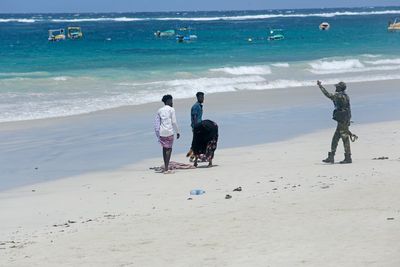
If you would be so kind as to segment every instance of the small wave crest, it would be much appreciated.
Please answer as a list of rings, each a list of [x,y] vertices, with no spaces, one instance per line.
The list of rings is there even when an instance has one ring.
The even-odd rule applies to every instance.
[[[400,65],[400,58],[396,58],[398,59],[385,59],[373,61],[366,61],[364,62],[372,65]]]
[[[37,21],[34,19],[27,18],[17,19],[13,18],[7,19],[1,19],[0,17],[0,23],[18,22],[21,23],[33,23]]]
[[[282,68],[286,68],[290,67],[289,63],[273,63],[275,64],[271,64],[271,66],[276,67]]]
[[[342,73],[355,70],[357,71],[362,70],[365,66],[357,59],[348,59],[344,60],[332,60],[328,61],[324,60],[319,60],[308,64],[311,66],[310,72],[317,74],[325,74]]]
[[[226,67],[222,68],[210,69],[210,71],[215,72],[222,72],[233,75],[266,75],[271,74],[271,70],[269,66],[241,66],[237,67]]]
[[[372,58],[377,58],[382,56],[383,55],[375,54],[362,54],[363,57]]]
[[[346,16],[362,16],[375,15],[396,14],[400,14],[400,10],[384,10],[380,11],[376,11],[356,12],[349,11],[337,12],[311,13],[310,14],[304,13],[293,13],[277,14],[267,14],[249,15],[229,16],[207,17],[175,17],[155,18],[155,20],[167,20],[190,21],[207,21],[228,20],[226,21],[233,20],[231,21],[240,20],[255,20],[275,18],[289,18],[298,17],[302,18],[307,17],[324,17],[329,18],[327,17]]]
[[[47,72],[38,71],[36,72],[0,72],[0,79],[4,79],[15,78],[15,79],[22,78],[27,78],[44,77],[49,76],[49,73]]]
[[[50,21],[55,22],[101,22],[110,21],[121,22],[125,22],[140,21],[147,20],[149,19],[137,18],[121,17],[113,18],[109,18],[105,17],[103,18],[84,18],[76,19],[78,18],[70,19],[53,19]]]
[[[310,66],[315,70],[334,70],[349,69],[358,68],[362,68],[365,66],[357,59],[348,59],[344,60],[335,60],[327,61],[321,60],[314,62],[309,63]]]
[[[67,81],[68,79],[68,77],[64,76],[60,76],[58,77],[51,78],[55,81]]]
[[[315,74],[322,74],[320,75],[329,74],[354,73],[360,72],[387,71],[400,70],[400,58],[385,59],[369,60],[361,60],[352,58],[354,59],[334,60],[329,60],[323,59],[308,63],[311,68],[308,71]],[[382,57],[380,56],[371,56],[371,55],[367,58],[371,58]],[[360,56],[365,57],[365,54]]]

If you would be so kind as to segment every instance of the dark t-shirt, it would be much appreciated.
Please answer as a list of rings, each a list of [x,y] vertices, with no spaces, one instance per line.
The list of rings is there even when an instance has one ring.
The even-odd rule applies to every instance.
[[[202,122],[203,109],[202,105],[198,102],[197,102],[192,106],[191,111],[191,126],[193,129],[195,125]]]

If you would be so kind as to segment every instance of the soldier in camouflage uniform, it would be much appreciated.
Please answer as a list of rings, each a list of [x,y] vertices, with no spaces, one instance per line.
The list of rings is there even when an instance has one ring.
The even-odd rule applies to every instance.
[[[335,109],[333,113],[333,119],[337,121],[337,126],[336,130],[332,139],[331,148],[331,152],[328,153],[328,158],[324,159],[323,162],[328,163],[334,163],[334,158],[337,146],[340,139],[342,139],[344,145],[345,155],[345,159],[339,163],[345,164],[346,163],[352,163],[351,153],[350,146],[350,137],[353,137],[352,133],[349,130],[351,115],[350,101],[349,96],[345,93],[346,85],[343,81],[336,84],[335,83],[336,91],[334,94],[329,93],[322,85],[320,81],[317,81],[317,84],[325,96],[332,100],[335,106]]]

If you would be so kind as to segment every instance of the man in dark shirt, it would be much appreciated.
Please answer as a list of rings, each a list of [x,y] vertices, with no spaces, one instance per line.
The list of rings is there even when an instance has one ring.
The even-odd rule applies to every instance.
[[[193,130],[195,128],[193,127],[197,124],[202,122],[203,108],[204,97],[204,93],[202,92],[198,92],[196,93],[197,101],[192,107],[191,110],[191,126]]]
[[[345,155],[345,159],[339,163],[352,163],[351,153],[350,146],[350,139],[353,135],[349,130],[351,115],[350,101],[349,96],[345,93],[346,85],[343,81],[335,85],[337,91],[333,94],[328,92],[322,85],[320,81],[317,81],[317,84],[324,95],[333,101],[335,108],[333,115],[333,119],[337,121],[337,126],[336,130],[332,139],[331,148],[331,152],[328,153],[328,158],[324,159],[323,162],[328,163],[334,163],[334,157],[339,140],[342,139],[344,145]]]
[[[202,122],[203,109],[203,107],[202,103],[204,102],[204,93],[202,92],[197,92],[196,94],[197,102],[192,106],[191,111],[191,124],[193,135],[192,143],[193,143],[194,137],[194,127]],[[186,156],[189,157],[191,161],[194,160],[194,156],[192,148],[192,146]]]

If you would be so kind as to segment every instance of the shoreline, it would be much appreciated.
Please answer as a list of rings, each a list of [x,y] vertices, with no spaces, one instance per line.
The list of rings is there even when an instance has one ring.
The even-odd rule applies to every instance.
[[[205,95],[211,97],[204,102],[212,112],[220,111],[220,106],[222,103],[224,109],[228,108],[228,111],[236,110],[237,108],[244,109],[251,111],[261,107],[265,109],[265,97],[271,97],[274,99],[267,101],[271,108],[283,107],[281,105],[289,106],[296,104],[298,105],[312,103],[321,97],[313,93],[319,90],[316,86],[302,86],[294,87],[259,90],[242,90],[225,92],[209,93]],[[87,113],[78,114],[59,117],[53,117],[27,120],[0,122],[2,130],[10,130],[33,127],[37,124],[43,126],[65,120],[83,119],[87,117],[107,115],[120,114],[128,112],[138,114],[149,112],[153,112],[159,108],[161,101],[159,102],[152,102],[136,105],[130,105],[95,111]],[[375,81],[352,82],[348,83],[350,93],[355,90],[360,95],[367,94],[372,94],[380,95],[398,91],[396,87],[400,80]],[[188,108],[196,98],[194,96],[190,98],[184,98],[174,99],[174,104],[176,109],[183,107]],[[241,99],[248,97],[250,93],[252,96],[252,105],[248,106],[249,103],[240,103]],[[293,93],[295,96],[283,101],[282,95]],[[297,102],[293,99],[305,93],[307,98],[311,97],[311,99],[301,98],[295,99],[302,102]],[[381,86],[382,84],[389,88],[375,90],[371,86]],[[227,104],[223,104],[227,102],[235,102],[236,108],[230,108]],[[332,92],[335,91],[333,85],[326,85],[327,89]],[[362,88],[364,85],[368,85],[366,88]],[[222,99],[228,99],[225,101]]]
[[[126,107],[113,110],[64,118],[11,123],[3,126],[0,132],[0,149],[8,156],[0,159],[2,168],[0,190],[97,171],[113,170],[160,154],[159,147],[155,139],[152,127],[155,112],[162,103],[152,103],[147,105]],[[316,87],[304,87],[295,89],[256,91],[244,91],[206,95],[204,115],[204,119],[212,119],[220,125],[220,137],[219,148],[240,147],[284,140],[323,129],[335,127],[335,122],[331,120],[332,104]],[[349,93],[352,103],[354,125],[382,121],[395,121],[399,119],[400,109],[398,105],[400,94],[394,81],[375,83],[349,84]],[[187,113],[195,99],[175,100],[175,107],[177,111],[178,122],[182,131],[182,137],[176,144],[173,154],[185,153],[189,149],[191,138],[189,117]],[[332,86],[327,86],[328,90],[332,91]]]
[[[246,264],[261,266],[267,262],[273,266],[286,265],[325,266],[397,266],[400,262],[398,254],[400,235],[398,203],[400,199],[396,189],[399,185],[398,175],[400,155],[398,151],[400,121],[355,125],[354,130],[361,137],[352,146],[354,163],[346,165],[320,163],[329,147],[332,130],[324,130],[283,141],[252,146],[217,150],[215,161],[218,167],[178,171],[172,175],[157,174],[147,168],[162,162],[160,158],[150,159],[112,171],[91,173],[35,185],[0,193],[0,204],[4,217],[0,224],[0,247],[4,253],[0,263],[9,266],[35,265],[50,266],[90,265],[107,266],[130,264],[141,266],[185,266],[196,261],[195,266],[242,266]],[[200,196],[190,196],[189,191],[195,188],[205,189],[206,193]],[[341,161],[343,148],[340,143],[336,160]],[[187,160],[182,153],[174,158],[178,161]],[[232,192],[238,186],[243,188],[243,192]],[[372,160],[386,155],[388,160]],[[225,194],[230,194],[233,199],[224,199]]]

